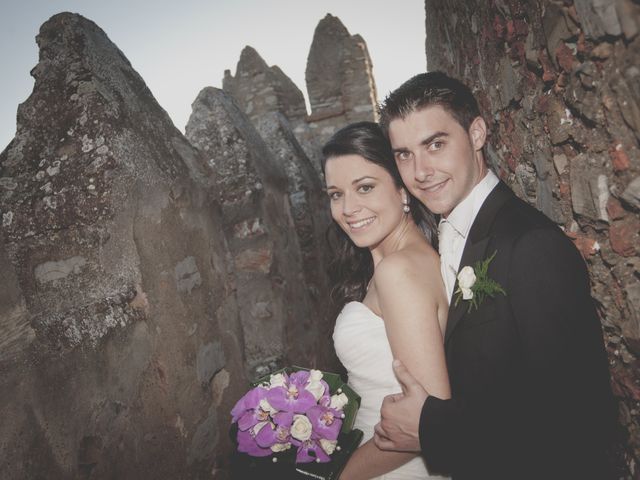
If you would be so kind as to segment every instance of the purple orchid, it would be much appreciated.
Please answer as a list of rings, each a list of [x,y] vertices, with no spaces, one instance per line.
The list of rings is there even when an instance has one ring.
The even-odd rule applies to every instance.
[[[272,415],[274,423],[279,426],[283,426],[289,429],[293,422],[294,412],[292,411],[280,411]]]
[[[271,406],[280,411],[298,413],[302,414],[306,412],[308,408],[316,405],[316,400],[313,394],[304,388],[304,384],[301,385],[300,377],[295,377],[295,373],[304,373],[302,372],[296,372],[289,377],[289,382],[287,386],[280,386],[271,388],[267,393],[266,398]]]
[[[300,387],[304,387],[308,383],[310,372],[305,370],[301,370],[292,373],[289,375],[288,382],[291,385],[295,385]]]
[[[342,426],[342,412],[334,409],[319,405],[309,408],[306,414],[312,425],[314,438],[320,438],[328,440],[336,440]]]
[[[237,422],[248,410],[252,410],[257,408],[260,402],[266,396],[267,389],[260,387],[255,387],[248,391],[235,405],[231,411],[232,417],[232,422]]]
[[[271,449],[262,447],[257,444],[255,436],[254,429],[252,429],[245,431],[238,431],[237,439],[238,441],[238,452],[246,453],[251,456],[260,457],[268,456],[273,453]],[[263,426],[259,433],[267,426]]]
[[[261,401],[266,398],[267,390],[261,387],[256,387],[243,396],[236,404],[232,410],[232,421],[237,422],[239,430],[245,431],[259,423],[269,421],[270,419],[269,411],[265,410],[261,407]]]
[[[255,438],[256,442],[260,447],[269,448],[276,443],[285,444],[290,441],[290,431],[288,427],[274,425],[274,424],[270,422],[259,430]]]
[[[298,447],[296,458],[296,463],[306,463],[315,462],[324,463],[330,461],[331,459],[323,449],[318,441],[311,439],[301,442],[293,438],[292,437],[291,443]]]

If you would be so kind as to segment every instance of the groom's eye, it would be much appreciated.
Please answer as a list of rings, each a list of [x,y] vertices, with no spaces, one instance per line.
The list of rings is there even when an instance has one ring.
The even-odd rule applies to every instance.
[[[395,157],[397,161],[402,161],[406,160],[410,158],[410,153],[406,151],[400,151],[395,153]]]
[[[434,150],[439,150],[444,146],[444,142],[440,140],[434,140],[429,146],[429,150],[433,151]]]

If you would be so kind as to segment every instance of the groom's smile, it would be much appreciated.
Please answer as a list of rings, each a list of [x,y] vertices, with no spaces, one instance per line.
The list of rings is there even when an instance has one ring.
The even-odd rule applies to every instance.
[[[468,131],[446,110],[437,104],[410,113],[403,118],[398,118],[391,121],[388,130],[396,161],[403,180],[412,194],[434,213],[446,216],[470,193],[473,188],[486,174],[486,168],[481,152],[486,132],[484,122],[479,116],[473,121]]]
[[[427,193],[428,194],[435,193],[440,191],[447,185],[445,184],[449,181],[448,179],[439,182],[426,185],[420,184],[417,185],[417,188]]]

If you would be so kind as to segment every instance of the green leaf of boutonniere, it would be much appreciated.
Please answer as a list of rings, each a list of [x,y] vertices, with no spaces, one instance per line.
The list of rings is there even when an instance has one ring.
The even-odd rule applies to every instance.
[[[497,253],[497,249],[492,255],[484,260],[477,261],[473,267],[466,266],[461,269],[457,276],[458,284],[458,288],[455,293],[456,297],[454,306],[457,306],[461,299],[469,303],[467,314],[473,308],[477,309],[487,296],[492,297],[498,294],[506,295],[505,291],[499,283],[488,277],[487,271],[490,263]]]

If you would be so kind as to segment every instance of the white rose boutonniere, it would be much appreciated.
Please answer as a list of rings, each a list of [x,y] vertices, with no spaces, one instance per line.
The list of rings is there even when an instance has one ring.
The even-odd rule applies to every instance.
[[[461,299],[469,302],[468,313],[473,308],[477,309],[479,304],[483,302],[486,296],[493,297],[497,294],[507,295],[504,289],[494,280],[488,277],[487,272],[489,264],[495,256],[497,252],[496,250],[490,257],[484,260],[475,263],[474,267],[466,266],[461,269],[457,276],[458,284],[458,288],[455,293],[456,297],[455,304],[456,307]]]
[[[462,293],[463,300],[469,300],[473,298],[473,293],[472,288],[476,281],[476,276],[473,268],[469,266],[465,266],[460,272],[457,277],[459,287]]]

